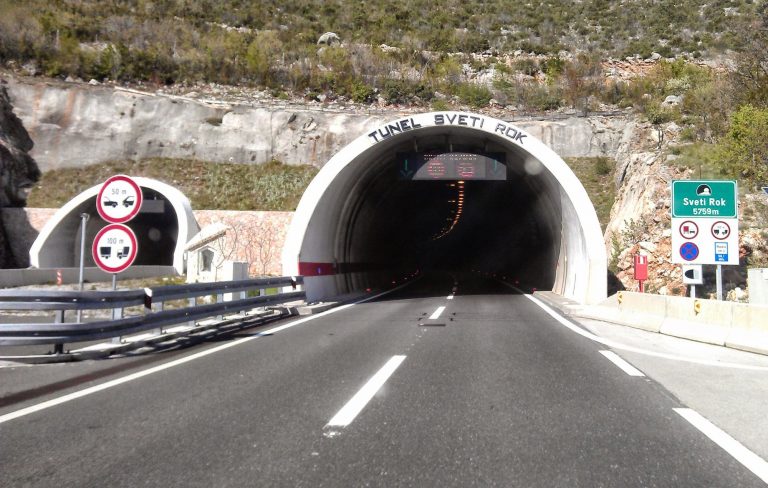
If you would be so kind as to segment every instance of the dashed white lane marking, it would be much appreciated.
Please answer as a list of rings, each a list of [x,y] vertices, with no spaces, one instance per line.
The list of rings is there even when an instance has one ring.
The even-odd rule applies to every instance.
[[[217,346],[197,353],[119,378],[34,405],[0,416],[0,424],[80,398],[159,372],[242,344],[266,335],[272,334],[351,307],[358,304],[366,302],[396,291],[411,283],[407,283],[394,289],[345,305],[283,325],[240,339]]]
[[[440,316],[445,309],[447,307],[443,306],[441,306],[437,308],[429,318],[430,320],[434,320],[440,317]]]
[[[626,345],[612,340],[599,337],[575,325],[538,299],[511,285],[505,284],[521,293],[526,298],[534,303],[562,325],[574,332],[588,339],[614,349],[622,350],[659,358],[717,367],[757,371],[768,371],[768,367],[748,365],[741,364],[683,357],[671,354],[660,353]]]
[[[768,484],[768,463],[763,459],[706,419],[697,412],[688,408],[675,408],[674,411],[680,415],[724,450],[758,477],[764,482]]]
[[[447,300],[453,300],[454,296],[452,293],[451,295],[447,296]]]
[[[620,357],[612,351],[599,351],[600,353],[630,376],[641,377],[646,376],[642,372]]]
[[[346,427],[351,423],[404,360],[407,357],[403,355],[398,355],[392,357],[339,411],[328,423],[325,427]]]

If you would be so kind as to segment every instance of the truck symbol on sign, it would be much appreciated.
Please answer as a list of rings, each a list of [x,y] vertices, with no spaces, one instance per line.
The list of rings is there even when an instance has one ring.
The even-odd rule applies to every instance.
[[[130,252],[130,247],[126,246],[124,246],[122,250],[118,251],[117,256],[118,258],[122,259],[129,256]]]

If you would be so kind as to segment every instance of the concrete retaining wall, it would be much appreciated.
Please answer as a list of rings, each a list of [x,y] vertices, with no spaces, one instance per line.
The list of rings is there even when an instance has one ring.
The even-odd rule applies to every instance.
[[[8,269],[0,270],[0,287],[11,287],[50,284],[57,284],[57,271],[61,271],[62,284],[79,283],[79,268],[43,269],[29,268],[27,269]],[[173,266],[132,266],[118,275],[119,280],[166,276],[176,276],[177,272]],[[112,280],[112,275],[97,268],[84,268],[84,281],[89,282],[108,282]]]
[[[760,305],[629,292],[619,292],[616,296],[616,305],[603,305],[586,309],[576,315],[583,317],[606,321],[687,339],[768,355],[768,305]]]

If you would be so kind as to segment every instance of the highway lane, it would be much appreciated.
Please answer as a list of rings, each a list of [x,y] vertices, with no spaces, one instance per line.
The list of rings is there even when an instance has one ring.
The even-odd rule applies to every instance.
[[[604,348],[564,328],[526,298],[494,283],[470,277],[458,277],[458,293],[448,301],[454,280],[448,275],[428,277],[392,295],[318,318],[51,408],[0,423],[0,486],[14,486],[592,486],[764,486],[759,479],[672,410],[683,405],[648,378],[629,376],[599,353]],[[346,428],[326,425],[373,375],[396,356],[404,358]],[[0,408],[0,416],[29,405],[32,401]],[[429,319],[441,307],[445,307],[438,318]],[[258,332],[252,330],[229,341]]]

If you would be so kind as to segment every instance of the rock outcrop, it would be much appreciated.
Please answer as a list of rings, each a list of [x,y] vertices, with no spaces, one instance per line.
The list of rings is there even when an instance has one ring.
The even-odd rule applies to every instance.
[[[77,167],[113,160],[136,160],[152,157],[191,158],[215,162],[262,163],[276,159],[288,164],[310,164],[320,167],[353,139],[366,133],[372,127],[400,118],[407,110],[371,110],[358,107],[304,106],[290,103],[272,104],[256,99],[227,102],[136,91],[107,86],[90,86],[84,83],[41,82],[10,78],[9,89],[17,112],[35,141],[35,149],[31,152],[43,171],[64,167]],[[544,119],[516,118],[511,122],[542,140],[563,157],[608,156],[615,153],[622,141],[629,117],[622,115],[611,117],[581,117],[561,115]]]
[[[34,144],[19,118],[14,114],[4,81],[0,85],[0,208],[15,207],[24,207],[29,189],[40,178],[40,172],[35,162],[29,154]],[[11,249],[11,244],[0,213],[0,269],[27,265],[24,259],[17,259]]]

